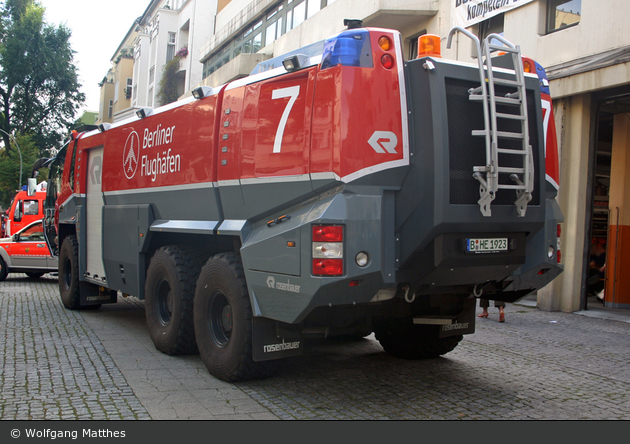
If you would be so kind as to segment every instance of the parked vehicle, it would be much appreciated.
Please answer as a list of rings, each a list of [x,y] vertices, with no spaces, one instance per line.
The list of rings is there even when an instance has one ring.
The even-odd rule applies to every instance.
[[[115,302],[119,292],[145,299],[147,325],[156,348],[167,354],[199,353],[211,374],[232,382],[269,374],[268,361],[302,353],[305,338],[374,333],[387,353],[407,359],[433,358],[451,351],[475,326],[475,297],[513,302],[546,285],[562,271],[557,252],[561,213],[555,198],[558,189],[546,179],[545,134],[553,130],[543,112],[540,73],[524,73],[520,50],[496,34],[489,35],[482,50],[477,39],[479,65],[444,60],[430,49],[416,60],[403,62],[401,34],[393,30],[363,27],[355,21],[344,31],[316,45],[265,62],[250,76],[216,88],[196,87],[191,98],[156,109],[140,108],[134,118],[73,134],[70,143],[52,160],[45,230],[53,252],[59,247],[59,287],[62,302],[69,310]],[[502,40],[510,68],[492,68],[492,38]],[[418,45],[423,49],[439,46],[438,39]],[[63,165],[62,176],[53,172]]]
[[[58,271],[58,258],[52,255],[49,249],[45,239],[42,220],[40,219],[31,223],[10,237],[0,239],[0,281],[4,281],[9,273],[24,273],[31,278],[37,278],[43,276],[45,273]]]
[[[29,195],[25,189],[18,192],[12,201],[10,206],[6,213],[2,217],[2,238],[9,237],[34,221],[43,219],[44,207],[43,203],[46,197],[45,184],[39,188],[42,191],[36,191],[34,195]]]

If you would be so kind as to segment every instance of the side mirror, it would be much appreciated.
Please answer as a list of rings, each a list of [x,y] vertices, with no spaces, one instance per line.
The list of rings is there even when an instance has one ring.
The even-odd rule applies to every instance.
[[[12,241],[14,242],[18,242],[19,240],[19,236],[18,234],[14,234],[12,237]]]
[[[37,183],[37,179],[35,178],[28,178],[27,181],[27,195],[30,196],[34,196],[36,192]]]

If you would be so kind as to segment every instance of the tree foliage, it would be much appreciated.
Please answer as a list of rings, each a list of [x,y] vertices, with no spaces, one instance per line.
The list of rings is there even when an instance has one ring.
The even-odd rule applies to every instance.
[[[45,9],[35,0],[6,0],[0,3],[2,14],[0,21],[0,129],[9,134],[32,134],[35,142],[43,148],[59,143],[67,133],[67,129],[72,122],[76,112],[85,100],[85,95],[80,92],[77,69],[74,63],[74,53],[69,42],[71,31],[63,25],[55,26],[47,24],[44,20]],[[13,155],[13,150],[9,136],[2,132],[6,154]]]
[[[165,105],[177,101],[179,97],[178,91],[177,80],[176,76],[179,69],[180,57],[176,56],[163,66],[162,76],[159,83],[159,88],[157,93],[157,97],[161,105]]]
[[[53,26],[44,21],[45,8],[35,0],[0,0],[0,203],[6,204],[19,185],[24,185],[31,172],[33,161],[39,157],[46,156],[45,150],[59,145],[66,136],[74,121],[75,113],[85,101],[85,96],[80,90],[77,69],[74,62],[74,54],[69,41],[72,32],[63,25]],[[20,158],[22,162],[22,178],[19,177]]]
[[[4,150],[0,150],[0,206],[7,207],[12,198],[21,187],[27,184],[27,179],[30,177],[33,164],[40,156],[40,151],[36,144],[34,136],[29,135],[19,137],[15,140],[12,140],[14,146],[21,156],[18,155],[10,157],[5,155]],[[46,179],[46,171],[43,169],[38,177],[38,182]],[[22,174],[20,179],[20,169]]]

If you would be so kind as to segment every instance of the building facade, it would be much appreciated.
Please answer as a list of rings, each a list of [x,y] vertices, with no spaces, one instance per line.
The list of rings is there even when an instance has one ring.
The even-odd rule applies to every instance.
[[[113,67],[105,78],[101,88],[101,122],[115,122],[133,115],[136,109],[143,107],[156,107],[174,100],[188,93],[202,78],[202,66],[193,55],[198,49],[213,33],[217,4],[217,0],[151,0],[143,15],[135,20],[112,60]]]

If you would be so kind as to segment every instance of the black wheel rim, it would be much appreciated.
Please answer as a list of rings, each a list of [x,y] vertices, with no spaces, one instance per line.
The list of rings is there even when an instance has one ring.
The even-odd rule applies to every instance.
[[[67,290],[70,288],[72,283],[72,264],[70,259],[66,259],[64,263],[63,277],[63,281]]]
[[[173,296],[170,285],[165,279],[161,279],[157,286],[156,297],[156,303],[157,313],[159,321],[163,326],[167,326],[170,322],[172,318],[173,306]]]
[[[211,298],[208,308],[208,315],[210,335],[213,341],[218,347],[222,348],[228,345],[233,327],[232,309],[225,295],[221,292],[216,292]]]

